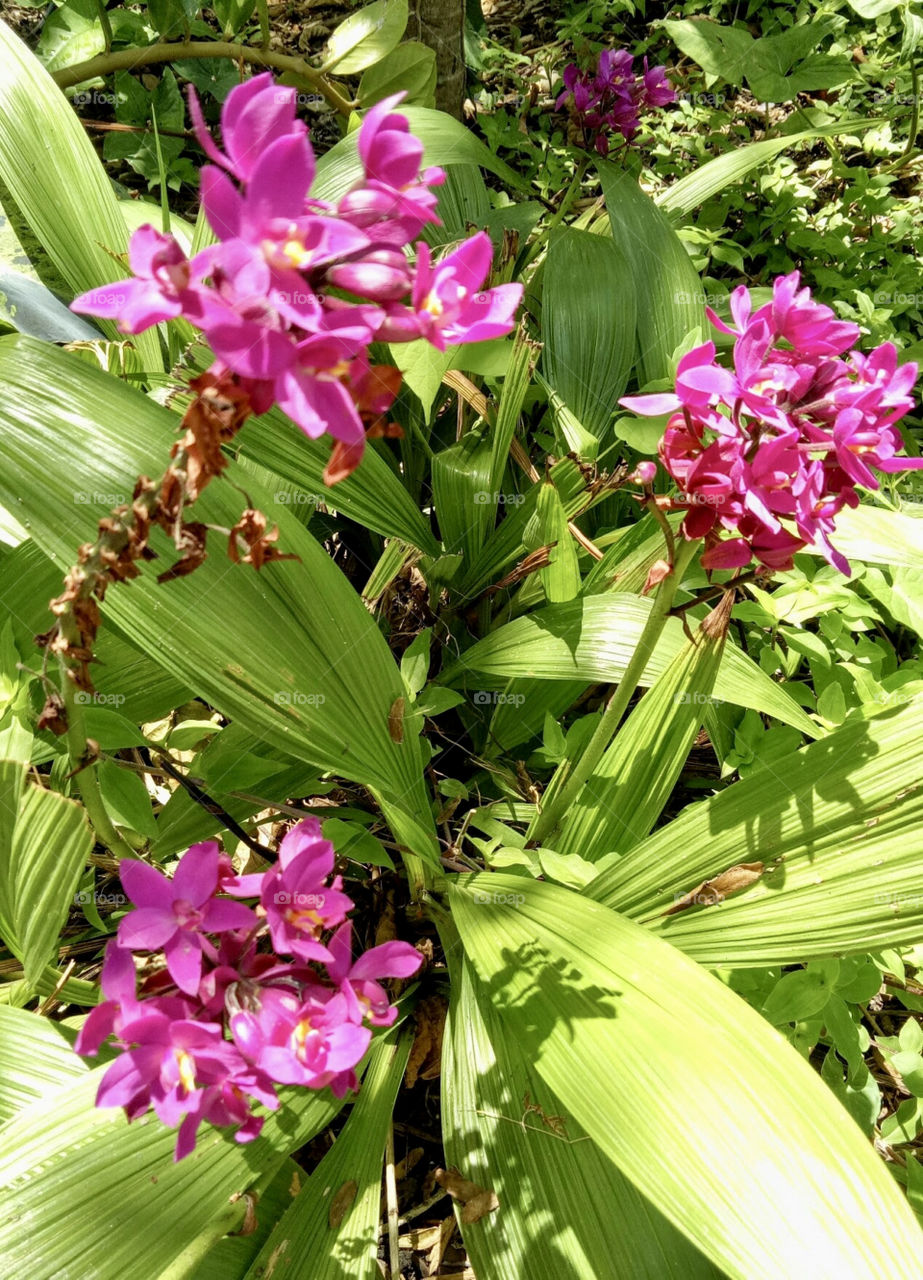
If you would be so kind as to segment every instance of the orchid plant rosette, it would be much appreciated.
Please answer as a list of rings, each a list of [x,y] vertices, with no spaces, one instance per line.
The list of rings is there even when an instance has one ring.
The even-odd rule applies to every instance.
[[[438,349],[508,334],[523,291],[518,283],[483,289],[491,268],[492,246],[487,233],[476,233],[435,264],[426,243],[417,244],[415,263],[407,254],[425,226],[439,223],[435,189],[446,180],[442,168],[421,168],[423,145],[410,131],[407,117],[392,110],[405,94],[385,98],[366,112],[357,137],[364,177],[334,203],[310,197],[317,166],[304,122],[296,116],[296,89],[278,86],[266,72],[231,90],[221,115],[223,152],[206,129],[194,91],[190,87],[190,105],[196,134],[210,161],[201,171],[201,203],[217,240],[190,259],[175,238],[146,225],[134,232],[128,252],[133,278],[88,291],[73,302],[73,309],[117,321],[124,332],[137,333],[163,321],[183,317],[203,332],[217,359],[210,369],[213,381],[230,380],[258,415],[277,405],[311,438],[328,433],[338,442],[327,479],[341,479],[358,465],[366,442],[366,421],[376,421],[391,406],[399,381],[395,368],[370,365],[369,345],[425,339]]]
[[[386,941],[353,959],[352,926],[347,917],[354,905],[334,871],[335,852],[316,819],[305,819],[282,839],[277,863],[262,873],[240,876],[215,841],[193,846],[182,856],[171,879],[146,863],[125,858],[119,867],[123,888],[134,907],[120,920],[116,938],[107,945],[101,984],[106,999],[87,1016],[74,1047],[78,1053],[93,1057],[111,1036],[120,1053],[104,1074],[97,1093],[97,1107],[123,1107],[130,1122],[152,1109],[166,1126],[179,1126],[175,1160],[192,1152],[200,1123],[235,1127],[236,1142],[254,1140],[264,1124],[254,1105],[277,1110],[276,1084],[331,1089],[337,1098],[359,1087],[355,1069],[369,1046],[374,1028],[392,1026],[398,1013],[380,979],[410,977],[422,964],[421,954],[405,941]],[[135,952],[153,953],[138,963],[145,975],[139,988]]]
[[[731,326],[707,308],[712,325],[734,338],[731,370],[718,363],[714,342],[698,345],[679,360],[673,392],[624,397],[618,403],[639,415],[670,415],[659,449],[660,461],[679,489],[678,495],[657,499],[662,507],[686,512],[681,527],[685,539],[706,541],[701,563],[708,569],[739,569],[754,560],[769,570],[791,569],[794,555],[808,545],[817,546],[829,562],[848,577],[850,565],[830,541],[839,511],[859,504],[858,488],[879,489],[876,472],[890,473],[923,468],[922,458],[898,457],[904,444],[895,424],[912,409],[917,364],[899,363],[896,346],[886,341],[866,355],[855,348],[860,328],[838,319],[830,308],[814,301],[796,271],[775,280],[771,300],[754,311],[750,291],[742,285],[730,296]]]

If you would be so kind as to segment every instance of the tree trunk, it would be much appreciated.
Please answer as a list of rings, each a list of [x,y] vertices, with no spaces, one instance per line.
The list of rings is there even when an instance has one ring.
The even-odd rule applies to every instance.
[[[436,107],[461,120],[465,91],[465,70],[463,46],[464,36],[465,0],[411,0],[407,36],[422,43],[433,50],[436,56],[437,81],[436,86]]]

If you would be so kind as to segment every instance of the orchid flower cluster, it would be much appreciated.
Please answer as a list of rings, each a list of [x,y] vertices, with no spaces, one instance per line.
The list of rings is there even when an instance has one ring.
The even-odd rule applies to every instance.
[[[122,885],[135,907],[120,920],[116,938],[107,945],[101,981],[106,1000],[90,1012],[74,1045],[77,1053],[94,1057],[110,1035],[121,1052],[103,1076],[95,1105],[123,1107],[130,1122],[153,1108],[162,1123],[179,1127],[174,1159],[179,1160],[193,1151],[200,1123],[236,1127],[236,1142],[247,1142],[259,1135],[264,1119],[254,1114],[254,1104],[277,1110],[276,1084],[331,1088],[337,1098],[358,1087],[355,1069],[370,1043],[373,1027],[390,1027],[398,1015],[379,979],[410,977],[423,959],[407,942],[389,941],[352,958],[352,925],[346,918],[354,905],[333,873],[335,852],[311,817],[296,825],[281,842],[277,864],[261,874],[238,875],[215,841],[194,845],[181,857],[172,879],[142,861],[124,860],[120,867]],[[163,961],[137,990],[135,951],[150,951]],[[260,899],[255,909],[240,899]]]
[[[744,567],[753,560],[770,569],[791,569],[794,554],[809,544],[818,546],[828,561],[849,577],[849,563],[829,542],[839,510],[859,505],[857,487],[880,488],[874,470],[890,473],[923,467],[922,458],[897,457],[904,444],[894,424],[914,406],[911,392],[918,373],[915,362],[898,363],[896,346],[886,341],[866,355],[855,349],[859,327],[837,319],[831,309],[814,301],[795,271],[774,281],[772,299],[754,312],[749,290],[742,285],[731,294],[732,328],[707,309],[711,324],[734,337],[732,371],[718,364],[712,341],[696,347],[679,360],[674,392],[622,398],[621,405],[642,415],[671,414],[659,450],[660,460],[681,491],[662,505],[686,512],[681,529],[687,540],[705,538],[704,568],[723,569]]]
[[[666,77],[666,69],[661,66],[650,68],[645,56],[641,75],[633,71],[634,57],[625,50],[604,49],[601,53],[596,71],[581,71],[576,64],[567,65],[563,74],[564,90],[556,102],[557,111],[569,103],[573,117],[581,128],[587,148],[594,147],[603,157],[609,153],[609,134],[620,134],[629,143],[640,128],[640,116],[643,111],[669,104],[676,100],[676,94]]]
[[[493,260],[490,239],[483,231],[434,264],[427,244],[420,242],[414,266],[405,253],[427,224],[438,224],[436,188],[446,180],[442,168],[420,168],[424,145],[410,133],[406,117],[391,110],[405,95],[388,96],[365,113],[357,144],[365,176],[334,204],[309,197],[317,166],[305,124],[296,117],[296,89],[277,86],[268,72],[232,89],[222,109],[223,152],[208,133],[193,89],[189,100],[196,134],[211,163],[201,170],[201,194],[205,213],[218,241],[189,259],[175,238],[146,225],[133,234],[128,255],[134,278],[89,291],[72,303],[75,310],[117,320],[124,332],[135,333],[180,315],[203,331],[217,359],[210,371],[218,381],[228,374],[259,414],[278,404],[309,437],[328,433],[340,442],[341,476],[359,464],[366,436],[363,419],[375,421],[390,407],[396,393],[394,369],[369,366],[368,347],[374,341],[403,342],[424,338],[437,348],[506,335],[523,290],[515,283],[482,290]]]

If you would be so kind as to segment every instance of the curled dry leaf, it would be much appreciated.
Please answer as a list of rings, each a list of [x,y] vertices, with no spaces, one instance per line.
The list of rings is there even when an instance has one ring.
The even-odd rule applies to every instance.
[[[408,1088],[412,1088],[418,1079],[431,1080],[439,1077],[441,1069],[442,1042],[448,1006],[447,1001],[437,994],[421,1000],[414,1012],[416,1032],[406,1071],[406,1083]]]
[[[480,1187],[475,1183],[464,1178],[457,1168],[451,1167],[447,1169],[436,1169],[435,1179],[452,1197],[462,1202],[461,1220],[466,1224],[475,1223],[487,1214],[496,1210],[499,1206],[499,1199],[493,1190]]]
[[[696,905],[707,906],[716,905],[729,895],[740,891],[750,886],[762,877],[765,867],[763,862],[757,861],[752,863],[738,864],[721,873],[714,878],[704,881],[675,902],[672,906],[660,914],[671,915]]]

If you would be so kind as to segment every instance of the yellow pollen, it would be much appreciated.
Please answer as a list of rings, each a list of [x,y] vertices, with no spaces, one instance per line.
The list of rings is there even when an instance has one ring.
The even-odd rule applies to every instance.
[[[435,318],[439,317],[443,314],[444,308],[442,303],[438,297],[431,293],[427,298],[422,309],[426,311]]]
[[[285,911],[285,921],[298,929],[308,929],[315,931],[321,926],[322,922],[318,913],[311,909],[302,910],[291,907]]]
[[[174,1054],[177,1064],[181,1083],[187,1092],[192,1092],[195,1088],[196,1081],[194,1060],[190,1054],[183,1050],[175,1050]]]

